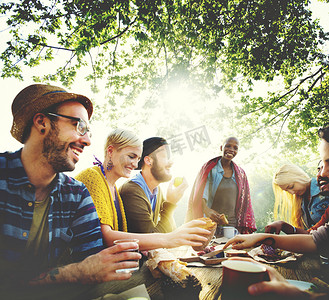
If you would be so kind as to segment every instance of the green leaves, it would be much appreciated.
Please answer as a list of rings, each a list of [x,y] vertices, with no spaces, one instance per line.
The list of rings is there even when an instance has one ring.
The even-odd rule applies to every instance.
[[[5,18],[10,29],[7,47],[0,55],[2,63],[1,76],[22,78],[22,66],[35,67],[46,61],[52,61],[60,52],[66,59],[50,74],[40,74],[35,80],[61,80],[65,86],[72,84],[82,67],[89,69],[85,77],[96,92],[98,80],[107,80],[106,86],[111,89],[110,105],[116,106],[115,96],[124,99],[125,105],[133,104],[136,98],[144,91],[159,95],[173,83],[179,83],[197,88],[199,92],[215,98],[222,89],[236,97],[238,93],[243,93],[239,115],[252,123],[245,127],[260,133],[257,126],[279,126],[273,132],[278,134],[285,130],[294,131],[294,126],[300,127],[300,136],[303,137],[302,129],[308,135],[310,130],[324,121],[326,117],[324,111],[327,107],[327,55],[320,50],[329,37],[312,17],[308,1],[256,0],[183,0],[61,0],[55,1],[26,0],[15,3],[4,1],[0,4],[0,14]],[[280,78],[280,91],[253,96],[255,81],[268,82],[276,81]],[[314,72],[322,67],[321,75]],[[277,139],[273,133],[273,140]]]

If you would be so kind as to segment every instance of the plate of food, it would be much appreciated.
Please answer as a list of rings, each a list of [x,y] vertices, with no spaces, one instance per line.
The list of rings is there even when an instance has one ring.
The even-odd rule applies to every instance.
[[[287,280],[289,283],[295,286],[304,291],[311,290],[314,286],[315,285],[309,282],[302,281],[296,280]]]
[[[285,263],[293,261],[296,261],[298,257],[302,256],[302,254],[299,254],[279,249],[263,244],[262,245],[251,250],[248,253],[252,258],[258,261],[267,263],[272,264],[281,263]]]
[[[301,281],[299,280],[287,280],[289,283],[295,286],[304,291],[312,292],[317,293],[328,293],[329,291],[329,284],[316,277],[313,277],[310,282]]]

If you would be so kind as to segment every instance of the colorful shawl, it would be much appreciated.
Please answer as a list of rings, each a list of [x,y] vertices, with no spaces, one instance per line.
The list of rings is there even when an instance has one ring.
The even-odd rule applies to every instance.
[[[236,212],[237,228],[240,233],[251,233],[256,231],[256,226],[254,214],[251,203],[249,186],[247,177],[243,169],[237,165],[232,161],[233,166],[235,174],[235,177],[238,188],[238,197],[236,205]],[[202,203],[202,199],[205,187],[207,180],[208,174],[221,158],[221,156],[212,159],[203,165],[194,183],[189,200],[189,206],[188,211],[187,220],[195,219],[203,216]]]

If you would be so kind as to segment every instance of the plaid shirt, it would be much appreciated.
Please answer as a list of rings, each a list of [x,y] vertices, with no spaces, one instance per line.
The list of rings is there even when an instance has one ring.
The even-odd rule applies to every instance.
[[[51,201],[48,215],[49,229],[49,245],[48,260],[51,267],[67,248],[71,249],[73,261],[77,261],[81,260],[90,255],[98,252],[104,248],[102,240],[102,236],[98,216],[94,204],[86,187],[80,182],[62,173],[58,173],[53,183],[54,184],[49,196]],[[21,161],[21,150],[13,153],[8,152],[0,153],[0,222],[1,258],[8,261],[17,261],[23,257],[31,226],[34,208],[35,196],[35,188],[29,181]]]

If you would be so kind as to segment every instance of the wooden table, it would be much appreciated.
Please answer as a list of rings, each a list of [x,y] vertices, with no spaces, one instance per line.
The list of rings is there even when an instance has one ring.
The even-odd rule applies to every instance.
[[[271,265],[274,267],[287,279],[291,279],[305,281],[310,281],[313,277],[317,277],[328,283],[329,283],[329,267],[322,267],[320,261],[319,256],[315,255],[304,255],[296,261],[283,264]],[[166,300],[163,295],[161,279],[155,279],[151,274],[145,264],[135,273],[130,280],[123,282],[111,283],[111,293],[119,293],[125,290],[141,284],[145,284],[148,292],[152,300]],[[202,286],[202,290],[199,295],[199,299],[205,300],[220,299],[221,293],[222,268],[208,267],[188,267],[193,272],[200,282]]]
[[[290,279],[310,282],[313,277],[317,277],[326,282],[329,283],[329,266],[325,267],[321,266],[320,260],[318,255],[304,255],[296,261],[283,264],[275,264],[271,265],[279,271],[286,279]],[[199,299],[220,299],[221,291],[222,268],[206,267],[190,267],[189,269],[191,270],[202,284],[202,290],[199,295]],[[164,299],[161,289],[161,280],[156,280],[146,286],[149,294],[152,300],[160,300]],[[146,274],[148,270],[140,270]]]

